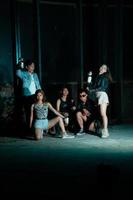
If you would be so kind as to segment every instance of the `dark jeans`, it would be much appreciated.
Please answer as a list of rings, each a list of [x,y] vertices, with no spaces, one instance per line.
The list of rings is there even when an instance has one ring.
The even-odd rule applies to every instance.
[[[23,96],[23,104],[25,116],[25,120],[26,128],[29,128],[30,122],[31,107],[31,106],[35,101],[35,95],[30,95],[32,96]]]

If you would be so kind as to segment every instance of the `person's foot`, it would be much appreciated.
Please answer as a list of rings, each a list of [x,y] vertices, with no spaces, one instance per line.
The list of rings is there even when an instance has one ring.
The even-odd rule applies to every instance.
[[[42,130],[42,136],[44,136],[48,135],[48,130]]]
[[[97,120],[94,122],[95,132],[98,136],[99,135],[101,134],[101,128],[99,120]]]
[[[101,132],[102,133],[101,138],[105,138],[109,137],[109,134],[108,129],[102,129]]]
[[[76,137],[72,135],[68,135],[66,132],[62,137],[62,139],[73,138],[74,138]]]
[[[79,135],[84,135],[85,133],[83,129],[82,130],[82,127],[76,135],[81,136]]]

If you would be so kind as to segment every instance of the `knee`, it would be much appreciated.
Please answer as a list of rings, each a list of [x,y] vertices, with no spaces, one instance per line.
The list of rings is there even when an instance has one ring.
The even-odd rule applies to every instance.
[[[81,112],[77,112],[76,114],[76,118],[80,118],[81,116]]]
[[[103,118],[107,117],[106,113],[101,113],[101,117]]]
[[[38,141],[42,139],[42,137],[40,136],[35,136],[35,140]]]
[[[57,122],[62,122],[63,120],[59,115],[57,118]]]

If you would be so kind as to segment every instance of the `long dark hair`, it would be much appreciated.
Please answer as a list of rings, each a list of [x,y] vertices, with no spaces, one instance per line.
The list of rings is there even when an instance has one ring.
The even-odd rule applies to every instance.
[[[69,88],[67,86],[63,86],[60,90],[59,93],[59,97],[60,99],[63,95],[64,88],[65,89],[69,90],[68,91],[68,95],[67,98],[71,97],[70,96]]]
[[[27,67],[33,63],[35,63],[32,59],[28,59],[26,60],[25,61],[25,67]]]
[[[113,80],[110,69],[109,68],[106,64],[102,64],[105,65],[107,68],[107,70],[104,74],[108,79],[110,82],[111,84],[113,81]]]

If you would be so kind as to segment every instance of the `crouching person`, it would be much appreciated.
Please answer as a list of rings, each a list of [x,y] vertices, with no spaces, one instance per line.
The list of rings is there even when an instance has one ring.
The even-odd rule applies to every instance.
[[[79,128],[79,131],[78,131],[77,135],[82,135],[86,133],[84,132],[90,132],[88,131],[96,132],[95,124],[96,114],[96,108],[94,102],[90,99],[89,98],[86,90],[82,89],[79,92],[79,101],[77,106],[76,117]]]

